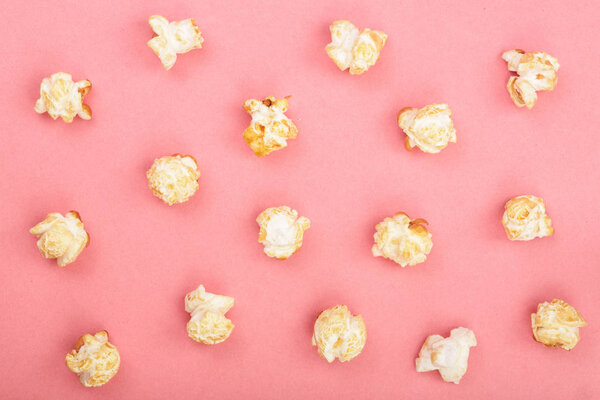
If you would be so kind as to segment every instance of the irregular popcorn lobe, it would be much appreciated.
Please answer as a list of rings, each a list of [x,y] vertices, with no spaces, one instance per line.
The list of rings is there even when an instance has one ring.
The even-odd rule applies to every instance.
[[[329,362],[333,362],[336,358],[343,362],[351,360],[361,352],[366,342],[366,328],[362,316],[359,315],[353,316],[345,305],[339,305],[325,310],[320,314],[315,323],[312,344],[317,347],[319,354]]]
[[[199,186],[197,181],[200,176],[196,160],[192,156],[176,154],[175,155],[162,157],[155,160],[153,164],[146,174],[149,186],[155,196],[163,200],[166,204],[171,205],[188,201],[191,196],[195,194]]]
[[[576,309],[562,300],[554,299],[551,303],[545,302],[538,305],[537,312],[531,315],[531,321],[534,339],[548,347],[560,347],[566,350],[570,350],[575,347],[580,338],[579,333],[579,328],[588,325]]]
[[[380,256],[391,260],[399,264],[403,267],[410,265],[412,266],[425,261],[433,245],[431,235],[425,226],[428,222],[423,219],[412,220],[404,213],[400,212],[391,217],[386,218],[376,226],[376,232],[374,235],[374,244],[372,248],[372,254],[376,257]]]
[[[302,245],[304,231],[310,227],[310,220],[305,217],[298,217],[297,211],[286,206],[267,208],[256,218],[260,228],[259,235],[259,242],[265,245],[264,252],[270,257],[274,257],[280,259],[286,259],[296,252]]]
[[[91,119],[92,112],[89,106],[83,103],[84,96],[88,94],[91,89],[91,82],[84,80],[77,82],[73,82],[71,74],[60,72],[51,75],[51,77],[43,79],[40,88],[40,97],[37,101],[34,108],[36,112],[41,113],[47,112],[54,119],[61,117],[65,122],[71,123],[76,115],[85,120]]]
[[[169,22],[166,18],[158,15],[154,15],[149,18],[149,24],[156,35],[147,44],[155,53],[159,57],[164,68],[168,70],[174,66],[178,54],[186,53],[194,49],[201,48],[204,40],[198,27],[193,19]]]
[[[551,219],[547,216],[544,201],[540,198],[530,195],[524,195],[513,198],[505,204],[505,211],[503,215],[502,221],[507,237],[511,240],[516,240],[525,241],[543,237],[553,235],[554,231]]]
[[[420,109],[412,108],[405,108],[398,113],[398,126],[406,133],[405,148],[410,151],[415,146],[424,152],[429,153],[437,153],[446,147],[451,142],[456,144],[456,134],[451,117],[451,111],[447,104],[431,104]]]
[[[198,342],[210,345],[220,343],[227,339],[235,326],[229,319],[225,317],[225,313],[234,305],[234,299],[231,297],[213,294],[206,292],[204,286],[200,285],[197,289],[187,294],[185,300],[185,311],[191,314],[191,318],[187,325],[188,336]]]
[[[108,382],[118,371],[120,364],[120,356],[117,348],[108,341],[108,333],[104,330],[93,335],[87,334],[80,338],[72,351],[66,357],[66,363],[69,369],[74,372],[79,376],[81,384],[87,387],[96,387],[101,386]]]

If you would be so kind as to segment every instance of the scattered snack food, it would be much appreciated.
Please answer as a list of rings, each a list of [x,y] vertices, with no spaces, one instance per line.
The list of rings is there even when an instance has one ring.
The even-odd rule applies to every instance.
[[[187,294],[185,300],[185,311],[191,314],[191,318],[187,325],[188,336],[195,341],[210,345],[221,343],[229,337],[235,325],[224,314],[234,306],[234,298],[226,296],[213,294],[206,292],[204,286],[200,285],[197,289]]]
[[[377,257],[381,256],[397,263],[404,267],[408,265],[412,266],[425,261],[427,256],[430,252],[433,245],[431,235],[426,227],[427,221],[423,219],[419,219],[411,220],[406,213],[400,212],[391,217],[386,217],[383,221],[376,225],[376,232],[374,235],[374,244],[372,248],[372,252],[373,256]]]
[[[509,240],[516,240],[525,241],[548,236],[553,235],[554,231],[551,219],[547,216],[544,201],[540,198],[530,195],[523,195],[510,199],[505,205],[505,211],[503,215],[502,222]]]
[[[87,120],[91,119],[92,113],[91,108],[83,102],[84,97],[91,91],[91,83],[87,80],[82,80],[74,83],[70,74],[62,72],[52,74],[49,78],[43,78],[40,88],[40,97],[36,102],[34,109],[39,114],[46,112],[55,120],[60,116],[64,122],[69,123],[73,121],[74,117],[78,115],[82,119]]]
[[[199,187],[198,181],[200,174],[196,160],[192,156],[188,155],[175,154],[171,156],[166,156],[156,159],[151,167],[146,174],[149,186],[155,196],[159,198],[169,205],[186,202],[193,196]]]
[[[165,70],[168,70],[173,67],[177,59],[177,54],[182,54],[192,50],[201,48],[204,40],[198,27],[192,18],[179,21],[169,22],[165,17],[158,15],[154,15],[149,18],[149,24],[154,32],[154,37],[146,43],[159,58]]]
[[[579,332],[579,328],[588,325],[576,309],[562,300],[555,299],[550,303],[546,302],[538,304],[537,313],[531,314],[531,322],[533,333],[535,340],[549,347],[560,347],[566,350],[570,350],[576,346],[580,339]]]
[[[298,217],[297,211],[286,206],[268,208],[259,214],[256,220],[260,228],[258,242],[264,244],[264,252],[270,257],[274,257],[278,259],[287,259],[299,249],[302,245],[304,231],[310,227],[310,220],[305,217]]]
[[[447,146],[449,142],[456,143],[456,134],[451,117],[451,111],[447,104],[431,104],[420,109],[407,107],[400,111],[397,118],[399,127],[403,130],[406,135],[405,142],[405,148],[410,151],[416,146],[425,153],[438,153]]]
[[[458,384],[463,376],[467,371],[470,348],[477,345],[476,339],[474,333],[470,330],[464,327],[460,327],[452,330],[450,335],[447,339],[439,335],[432,335],[427,338],[420,351],[419,356],[416,360],[416,368],[417,372],[427,372],[435,370],[439,370],[440,375],[444,381]]]
[[[116,347],[108,341],[108,333],[105,331],[100,331],[94,335],[86,334],[80,337],[75,346],[75,349],[66,355],[66,364],[68,368],[79,376],[80,382],[83,386],[90,387],[98,387],[103,385],[116,375],[119,369],[120,363],[120,355]]]
[[[312,339],[312,345],[317,346],[319,355],[331,363],[336,358],[342,362],[348,361],[360,354],[366,342],[366,327],[361,315],[352,315],[346,305],[338,305],[322,311],[316,321],[314,327],[314,333]]]

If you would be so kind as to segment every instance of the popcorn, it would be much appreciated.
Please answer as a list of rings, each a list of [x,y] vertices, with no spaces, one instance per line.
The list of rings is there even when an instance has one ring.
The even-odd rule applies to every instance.
[[[169,22],[166,18],[159,15],[154,15],[149,18],[149,24],[155,34],[153,38],[146,43],[154,52],[159,57],[164,68],[168,70],[174,66],[177,58],[177,54],[182,54],[201,47],[204,40],[198,27],[193,19]]]
[[[575,347],[579,340],[579,327],[585,327],[587,323],[574,307],[561,300],[554,299],[551,303],[546,302],[539,304],[536,313],[531,314],[531,322],[533,333],[535,340],[549,347],[560,347],[566,350],[570,350]]]
[[[427,221],[420,219],[411,220],[406,213],[400,212],[391,217],[387,217],[376,226],[376,232],[374,236],[375,243],[372,248],[372,254],[376,257],[381,256],[397,263],[404,267],[408,265],[412,266],[425,261],[433,245],[431,237],[432,236],[424,225]]]
[[[269,96],[262,101],[251,99],[244,101],[243,108],[251,115],[252,119],[250,126],[243,132],[243,137],[250,147],[258,157],[266,156],[273,151],[278,150],[287,146],[287,139],[296,139],[298,131],[296,127],[292,121],[284,114],[288,108],[288,98],[277,99],[273,96]]]
[[[206,292],[204,286],[200,285],[197,289],[187,294],[185,300],[185,311],[191,314],[191,318],[187,325],[188,336],[194,340],[209,345],[221,343],[227,339],[235,326],[229,319],[225,317],[225,313],[234,306],[234,298],[226,296],[218,295]]]
[[[523,195],[511,199],[505,205],[505,211],[503,215],[502,222],[509,240],[519,240],[524,241],[547,236],[553,235],[554,231],[551,220],[546,214],[544,201],[540,198],[530,195]]]
[[[197,180],[200,176],[196,160],[190,155],[175,154],[171,156],[165,156],[155,160],[153,164],[146,174],[149,186],[155,196],[159,198],[170,206],[176,203],[182,203],[188,200],[196,192],[199,187]]]
[[[79,376],[80,382],[83,386],[90,387],[98,387],[104,385],[118,372],[120,364],[120,356],[116,347],[108,341],[108,333],[105,331],[100,331],[94,335],[86,334],[79,338],[75,346],[75,349],[66,355],[66,364],[68,368]]]
[[[91,83],[87,80],[74,82],[70,74],[62,72],[52,74],[49,78],[43,78],[40,88],[40,97],[36,102],[34,109],[39,114],[46,112],[55,120],[60,116],[67,123],[71,123],[76,115],[85,120],[91,119],[92,113],[91,108],[87,105],[83,103],[83,98],[91,91]]]
[[[327,309],[320,313],[314,325],[314,333],[312,339],[312,345],[317,346],[319,355],[331,363],[336,357],[341,362],[349,361],[358,355],[362,350],[366,341],[366,327],[361,315],[352,315],[346,305],[337,305],[337,306]]]
[[[416,368],[417,372],[427,372],[435,370],[439,370],[440,375],[444,381],[458,384],[463,376],[467,371],[470,348],[477,345],[476,339],[474,333],[466,328],[460,327],[452,330],[450,335],[447,339],[439,335],[432,335],[427,338],[420,351],[419,356],[416,360]]]
[[[405,148],[410,151],[415,145],[424,152],[429,153],[438,153],[447,146],[449,142],[456,143],[456,134],[451,117],[451,111],[447,104],[432,104],[419,109],[407,107],[401,110],[398,115],[398,126],[406,133]]]
[[[64,215],[58,213],[49,213],[44,220],[30,229],[30,233],[38,237],[37,246],[43,257],[48,258],[57,259],[58,267],[63,267],[75,261],[78,256],[89,243],[89,236],[85,229],[78,212],[72,210]]]
[[[339,69],[343,71],[349,68],[350,74],[355,75],[364,73],[375,64],[388,37],[384,32],[367,29],[360,31],[350,22],[346,20],[339,20],[333,22],[330,29],[332,40],[326,47],[326,51],[329,57],[335,62]]]
[[[274,257],[278,259],[286,259],[296,252],[302,245],[304,231],[310,227],[310,220],[305,217],[298,218],[297,211],[285,206],[267,208],[259,214],[256,220],[260,227],[258,242],[264,244],[264,252],[270,257]]]
[[[560,66],[557,59],[543,52],[527,53],[519,49],[504,52],[502,57],[508,64],[509,71],[517,72],[518,76],[513,76],[508,80],[507,89],[514,103],[519,107],[526,106],[529,110],[534,106],[537,100],[537,91],[544,90],[553,90],[557,82],[557,72]]]

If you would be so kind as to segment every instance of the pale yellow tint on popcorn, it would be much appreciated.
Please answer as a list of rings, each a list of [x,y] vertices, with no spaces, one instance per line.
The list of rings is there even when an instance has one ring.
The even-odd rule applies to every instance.
[[[82,119],[87,120],[91,119],[92,113],[91,108],[87,105],[83,103],[83,98],[91,91],[91,83],[87,80],[82,80],[74,83],[70,74],[62,72],[52,74],[49,78],[43,78],[40,88],[40,97],[36,102],[34,110],[40,114],[46,112],[54,119],[61,117],[63,121],[69,123],[73,121],[74,117],[78,115]]]
[[[286,206],[268,208],[259,214],[256,220],[260,228],[258,241],[264,245],[264,252],[270,257],[274,257],[278,259],[286,259],[296,252],[302,245],[304,231],[310,227],[310,220],[305,217],[298,217],[297,211]]]
[[[200,176],[196,160],[190,155],[184,155],[177,154],[170,156],[166,156],[156,159],[146,174],[149,186],[155,196],[159,198],[169,205],[185,202],[196,192],[199,186],[197,182]]]
[[[66,356],[66,364],[70,370],[74,372],[79,376],[80,382],[83,386],[90,387],[97,387],[105,384],[118,372],[120,364],[120,356],[116,347],[108,341],[108,333],[105,331],[100,331],[94,335],[86,334],[80,337],[73,350]]]
[[[428,222],[423,219],[419,219],[411,220],[404,212],[400,212],[391,217],[386,217],[383,221],[376,225],[376,232],[374,235],[374,244],[372,248],[372,254],[376,257],[380,256],[391,260],[399,264],[403,267],[408,265],[412,266],[425,261],[433,245],[431,235],[425,226]]]
[[[580,338],[579,333],[579,328],[588,325],[576,309],[562,300],[554,299],[551,303],[545,302],[538,305],[536,313],[531,314],[531,322],[534,339],[548,347],[560,347],[566,350],[570,350],[575,347]]]
[[[429,153],[438,153],[450,143],[456,143],[456,134],[451,117],[451,111],[447,104],[432,104],[419,109],[410,107],[402,109],[399,113],[397,118],[399,127],[406,133],[405,148],[410,151],[415,146],[424,152]]]
[[[346,305],[337,305],[337,306],[327,309],[320,313],[315,323],[312,344],[318,348],[318,353],[330,363],[337,359],[342,362],[348,361],[360,354],[366,342],[366,327],[361,315],[352,315]]]
[[[234,328],[234,324],[224,314],[234,306],[234,298],[226,296],[218,295],[206,292],[204,286],[200,285],[197,289],[187,294],[185,300],[185,311],[191,314],[191,318],[187,325],[188,336],[198,342],[210,345],[221,343],[228,338]]]
[[[524,195],[510,199],[505,205],[505,211],[503,215],[502,221],[507,237],[511,240],[516,240],[525,241],[548,236],[553,235],[554,231],[551,219],[547,216],[544,201],[540,198],[530,195]]]
[[[147,44],[159,58],[165,70],[168,70],[174,66],[178,54],[186,53],[192,50],[201,48],[204,40],[198,27],[193,19],[169,22],[166,18],[159,15],[154,15],[149,18],[149,24],[155,35]]]

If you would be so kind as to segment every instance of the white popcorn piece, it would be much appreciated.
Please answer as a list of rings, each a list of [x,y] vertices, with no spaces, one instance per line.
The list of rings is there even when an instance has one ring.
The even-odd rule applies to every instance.
[[[316,321],[314,327],[314,331],[312,339],[312,345],[317,347],[319,355],[324,358],[330,363],[337,359],[341,362],[349,361],[358,355],[362,350],[366,342],[366,327],[362,316],[358,315],[352,315],[346,305],[338,305],[322,311]]]
[[[206,292],[204,286],[200,285],[197,289],[187,294],[185,300],[185,310],[192,315],[187,325],[188,336],[195,341],[210,345],[221,343],[229,337],[235,325],[224,314],[234,306],[234,298],[226,296],[218,295]]]
[[[372,247],[372,254],[376,257],[380,256],[391,260],[404,267],[408,265],[412,266],[425,261],[427,256],[431,250],[433,245],[431,235],[425,226],[428,222],[423,219],[419,219],[411,220],[406,213],[400,212],[391,217],[387,217],[376,226],[376,232],[374,235],[374,244]]]
[[[447,104],[431,104],[420,109],[407,107],[401,110],[398,115],[398,126],[406,133],[405,148],[410,151],[416,146],[425,153],[438,153],[450,143],[456,143],[456,134],[451,117],[451,111]]]
[[[108,341],[108,333],[105,331],[101,331],[93,335],[87,334],[80,337],[73,350],[66,356],[66,364],[68,368],[79,376],[80,382],[84,387],[98,387],[103,385],[116,375],[120,366],[120,355],[116,347]]]
[[[285,206],[267,208],[259,214],[256,220],[260,228],[258,241],[264,245],[264,252],[270,257],[274,257],[278,259],[287,259],[299,249],[302,245],[304,231],[310,227],[310,220],[305,217],[298,217],[297,211]]]
[[[169,22],[166,18],[159,15],[154,15],[149,18],[149,24],[155,35],[147,44],[155,53],[160,59],[165,71],[173,67],[177,59],[177,54],[185,53],[195,49],[201,48],[204,40],[199,29],[194,20],[190,18],[185,20]]]
[[[536,313],[531,314],[531,322],[533,333],[535,340],[549,347],[560,347],[568,351],[574,348],[580,340],[579,327],[585,327],[587,323],[575,308],[561,300],[555,299],[550,303],[546,302],[539,304]]]
[[[193,196],[199,187],[198,181],[200,174],[196,160],[192,156],[188,155],[175,154],[171,156],[166,156],[156,159],[151,167],[146,174],[149,186],[155,196],[159,198],[169,205],[181,203],[188,201],[191,196]]]
[[[551,219],[546,214],[545,204],[543,199],[530,195],[523,195],[510,199],[505,205],[505,211],[503,215],[502,221],[507,237],[511,240],[527,241],[532,239],[546,237],[554,234],[554,230]]]
[[[87,80],[82,80],[74,83],[70,74],[62,72],[52,74],[49,78],[43,78],[40,88],[40,97],[36,102],[34,109],[39,114],[46,112],[55,120],[60,116],[64,122],[71,123],[76,115],[85,120],[91,119],[92,113],[91,108],[87,105],[83,103],[83,98],[91,91],[91,83]]]

